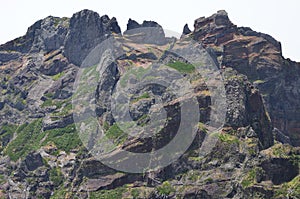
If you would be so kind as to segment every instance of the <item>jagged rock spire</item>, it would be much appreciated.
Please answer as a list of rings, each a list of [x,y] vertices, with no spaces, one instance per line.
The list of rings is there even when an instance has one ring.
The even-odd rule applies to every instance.
[[[184,28],[183,29],[183,35],[186,35],[191,33],[191,31],[189,27],[188,28],[188,24],[185,24]]]

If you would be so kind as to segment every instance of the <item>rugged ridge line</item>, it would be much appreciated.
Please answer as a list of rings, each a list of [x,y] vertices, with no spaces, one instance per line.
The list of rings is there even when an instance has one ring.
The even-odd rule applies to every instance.
[[[300,194],[299,166],[300,158],[299,126],[300,70],[299,64],[283,57],[280,43],[270,36],[247,28],[234,26],[225,11],[220,11],[209,17],[203,17],[195,20],[194,31],[185,25],[181,39],[166,38],[163,29],[157,22],[145,21],[141,24],[129,18],[126,31],[122,34],[116,19],[88,10],[83,10],[74,14],[71,18],[48,17],[33,24],[25,35],[0,46],[0,198],[49,198],[53,199],[70,198],[90,199],[95,198],[138,198],[153,199],[182,198],[186,199],[195,198],[217,199],[222,198],[272,198],[276,199],[297,198]],[[100,79],[96,81],[95,102],[97,121],[103,126],[104,132],[110,140],[118,146],[110,157],[118,156],[121,148],[133,152],[144,153],[160,149],[170,142],[176,135],[182,119],[190,122],[190,109],[184,118],[180,118],[182,104],[192,99],[199,103],[195,108],[200,114],[199,122],[188,126],[197,128],[196,137],[185,153],[167,167],[139,174],[133,174],[114,170],[96,159],[85,147],[80,139],[74,123],[75,110],[80,110],[84,113],[88,108],[88,104],[73,106],[72,99],[75,95],[73,88],[78,71],[82,70],[82,88],[78,91],[84,98],[97,74],[97,65],[87,63],[87,67],[82,67],[83,61],[91,49],[110,36],[122,43],[120,47],[125,53],[111,62],[109,53],[105,54],[103,61],[110,60]],[[211,102],[212,94],[207,85],[207,74],[200,73],[186,60],[175,53],[176,49],[189,51],[191,38],[198,41],[213,60],[204,57],[201,61],[201,67],[212,61],[219,67],[224,85],[227,105],[225,124],[221,129],[211,132],[208,123],[213,106]],[[133,121],[140,126],[147,126],[151,120],[148,112],[163,106],[168,119],[162,123],[160,131],[149,137],[132,137],[119,127],[111,107],[112,97],[116,84],[127,82],[134,83],[140,79],[159,83],[143,85],[134,92],[130,90],[129,111]],[[159,84],[162,78],[169,76],[180,81],[181,75],[189,81],[191,88],[183,88],[187,95],[181,98]],[[87,145],[93,147],[96,142],[103,143],[103,150],[112,150],[105,148],[107,140],[96,139],[92,136],[87,139]],[[136,132],[146,136],[153,131],[146,128]],[[165,156],[147,158],[149,165]],[[115,164],[122,164],[128,158],[118,158]],[[123,111],[123,95],[121,100],[117,107]],[[82,127],[89,127],[90,121],[86,120]],[[198,56],[197,52],[188,51],[191,56]],[[148,69],[158,69],[149,75]],[[168,153],[167,156],[173,157],[177,153]],[[135,168],[136,161],[128,166]],[[126,124],[130,129],[131,123]]]

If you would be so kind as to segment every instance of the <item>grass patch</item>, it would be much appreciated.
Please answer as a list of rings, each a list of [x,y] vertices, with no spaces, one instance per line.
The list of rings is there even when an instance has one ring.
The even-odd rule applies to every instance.
[[[150,98],[150,94],[147,92],[144,93],[136,98],[133,99],[133,103],[135,102],[139,102],[137,101],[144,99],[149,99]]]
[[[223,142],[228,143],[230,144],[239,143],[239,139],[235,136],[225,133],[220,133],[218,136],[222,143]]]
[[[117,123],[116,123],[112,125],[105,133],[108,139],[113,140],[114,144],[119,145],[123,143],[127,138],[127,134],[124,133],[120,128]]]
[[[300,195],[300,177],[299,175],[289,182],[282,184],[281,187],[276,190],[275,191],[275,198],[298,198]]]
[[[62,150],[68,152],[73,149],[78,147],[82,145],[82,143],[77,133],[76,129],[75,124],[71,124],[63,128],[58,128],[45,131],[45,134],[47,134],[47,138],[44,140],[42,144],[43,146],[48,144],[49,143],[54,143],[56,147],[60,150]]]
[[[252,186],[256,181],[256,172],[257,172],[255,168],[253,169],[251,169],[243,179],[241,183],[243,188],[246,188]]]
[[[174,61],[169,63],[166,65],[180,72],[181,73],[191,73],[195,71],[195,67],[191,64],[178,61]]]
[[[43,95],[48,98],[53,98],[54,94],[55,93],[47,93]]]
[[[0,184],[5,184],[3,183],[7,182],[7,180],[3,174],[0,174]]]
[[[131,76],[132,76],[136,79],[141,80],[143,78],[145,78],[146,73],[151,69],[147,68],[139,67],[137,68],[133,68],[128,71],[126,71],[126,73],[121,77],[120,81],[120,85],[123,87],[124,87],[128,84],[127,83]]]
[[[120,187],[115,189],[109,190],[103,190],[95,192],[91,192],[90,195],[90,199],[115,199],[122,198],[122,194],[126,191],[126,188],[122,187]]]
[[[50,172],[49,170],[49,175],[50,181],[52,181],[55,187],[58,187],[61,183],[62,185],[63,179],[63,175],[60,169],[58,168],[51,168]]]
[[[49,99],[47,99],[41,106],[42,108],[50,106],[56,106],[57,109],[58,107],[58,109],[62,107],[63,104],[67,102],[67,100],[60,101]]]
[[[48,99],[45,101],[44,102],[41,106],[43,108],[48,106],[52,106],[53,104],[53,100],[52,99]]]
[[[72,109],[72,104],[70,103],[66,105],[65,105],[62,110],[61,110],[58,112],[53,113],[52,116],[59,117],[63,117],[68,115],[68,113],[69,115]]]
[[[131,191],[131,195],[133,199],[138,199],[140,194],[139,195],[139,190],[137,189],[132,189]]]
[[[8,92],[7,89],[3,89],[1,92],[2,95],[4,95]]]
[[[203,157],[202,157],[196,156],[198,157],[189,157],[188,159],[192,161],[199,162],[203,160]]]
[[[9,156],[12,161],[16,161],[20,158],[22,158],[32,151],[37,150],[42,146],[52,143],[59,149],[67,152],[82,145],[82,143],[76,131],[74,124],[69,125],[64,128],[60,128],[49,130],[42,132],[42,119],[39,119],[32,122],[32,123],[20,125],[16,130],[17,135],[15,139],[8,144],[4,151],[4,154]],[[44,141],[41,140],[46,137]]]
[[[16,125],[8,124],[1,126],[0,129],[0,143],[1,141],[0,151],[2,151],[3,147],[5,147],[8,143],[13,137],[14,132],[16,131],[17,127]]]
[[[257,80],[252,83],[257,84],[262,84],[266,82],[263,80]]]
[[[52,77],[53,80],[56,81],[61,78],[64,74],[64,72],[61,72],[53,76]]]
[[[52,199],[62,199],[66,198],[67,193],[68,193],[66,189],[65,188],[61,188],[59,189],[54,191],[54,194],[49,198]]]
[[[200,122],[198,124],[198,129],[203,132],[206,133],[207,133],[207,129],[204,123]]]
[[[29,152],[33,150],[37,150],[39,147],[39,143],[42,138],[43,138],[43,134],[41,133],[42,127],[42,119],[38,119],[29,124],[24,124],[20,126],[17,130],[17,136],[14,140],[9,143],[5,150],[5,154],[9,156],[13,162],[14,161],[15,161],[22,157],[26,156]]]
[[[166,181],[161,184],[163,185],[158,186],[157,189],[158,193],[161,195],[167,196],[173,192],[175,192],[175,188],[171,185],[169,181]]]

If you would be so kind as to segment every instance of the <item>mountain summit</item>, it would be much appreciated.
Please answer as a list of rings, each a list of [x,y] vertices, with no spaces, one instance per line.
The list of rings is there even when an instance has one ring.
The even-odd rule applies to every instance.
[[[127,30],[122,34],[116,18],[83,9],[70,18],[46,17],[29,27],[25,35],[0,46],[0,198],[162,198],[211,198],[298,198],[300,194],[299,162],[300,158],[300,64],[283,57],[280,43],[269,35],[257,32],[247,27],[238,27],[231,22],[226,11],[219,11],[211,16],[196,19],[193,30],[185,25],[180,39],[166,37],[162,27],[155,21],[145,21],[141,24],[132,19],[128,21]]]

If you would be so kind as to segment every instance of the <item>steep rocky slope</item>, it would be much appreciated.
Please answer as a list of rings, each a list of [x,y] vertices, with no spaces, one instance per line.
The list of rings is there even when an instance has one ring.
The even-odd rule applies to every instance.
[[[283,57],[280,43],[270,36],[262,33],[258,33],[248,28],[235,26],[229,19],[225,11],[220,11],[216,14],[207,18],[200,18],[195,21],[195,30],[191,35],[195,40],[200,41],[207,47],[211,47],[221,66],[228,67],[232,67],[240,73],[246,75],[251,82],[261,91],[263,97],[274,126],[283,133],[291,138],[291,143],[295,146],[299,146],[299,113],[299,100],[300,96],[299,83],[299,78],[300,65],[297,63]]]
[[[73,15],[71,19],[66,18],[48,17],[29,27],[26,35],[0,46],[0,118],[0,152],[0,198],[260,198],[298,198],[300,194],[299,162],[300,158],[300,132],[299,90],[300,64],[284,58],[281,51],[281,44],[270,36],[247,28],[235,26],[229,19],[225,11],[220,11],[210,17],[196,19],[193,32],[186,24],[181,39],[166,38],[161,26],[155,22],[145,20],[141,25],[132,19],[128,21],[127,30],[122,34],[116,19],[87,10],[83,10]],[[88,100],[87,93],[92,86],[96,86],[93,103],[97,120],[103,127],[104,132],[116,147],[110,157],[117,157],[122,154],[121,149],[138,153],[144,153],[161,149],[175,137],[184,119],[192,127],[193,119],[189,114],[196,110],[200,115],[196,122],[196,129],[193,141],[186,151],[177,159],[167,166],[150,172],[134,173],[120,171],[109,167],[98,160],[91,151],[98,144],[92,139],[82,143],[75,114],[88,112],[89,105],[74,103],[81,97]],[[130,118],[140,127],[151,127],[139,129],[138,135],[145,135],[137,138],[129,136],[131,123],[126,123],[125,130],[119,126],[112,104],[112,95],[118,83],[122,86],[126,81],[133,84],[141,79],[149,83],[132,93],[128,89],[129,103]],[[214,111],[213,101],[214,93],[209,88],[216,83],[208,78],[216,73],[202,69],[209,64],[216,66],[220,74],[225,89],[226,105],[224,124],[221,128],[211,131],[210,121]],[[111,60],[101,50],[101,62],[107,65],[99,80],[94,81],[100,70],[97,65],[99,57],[94,55],[92,50],[101,48],[113,37],[122,53]],[[165,110],[167,121],[159,123],[160,131],[153,136],[146,136],[152,131],[150,111],[156,113],[158,106],[152,107],[154,103]],[[184,86],[186,81],[190,82],[180,98],[158,84],[168,77]],[[189,52],[188,56],[194,58],[189,40],[197,41],[194,46],[200,45],[205,55],[192,64],[181,56],[179,52]],[[197,108],[184,113],[181,108],[194,99],[197,103]],[[84,82],[83,86],[75,93],[74,84],[78,79],[78,74],[82,74],[79,83]],[[136,163],[128,164],[125,159],[119,158],[116,165],[126,164],[133,168]],[[144,161],[149,165],[157,159],[168,158],[162,155]],[[100,140],[100,146],[106,146],[106,141]],[[205,143],[212,146],[205,152]],[[121,98],[118,110],[123,110]],[[213,144],[205,139],[216,140]],[[88,126],[91,121],[87,121],[83,126]],[[182,138],[178,146],[186,141]],[[166,156],[177,156],[171,153]]]

